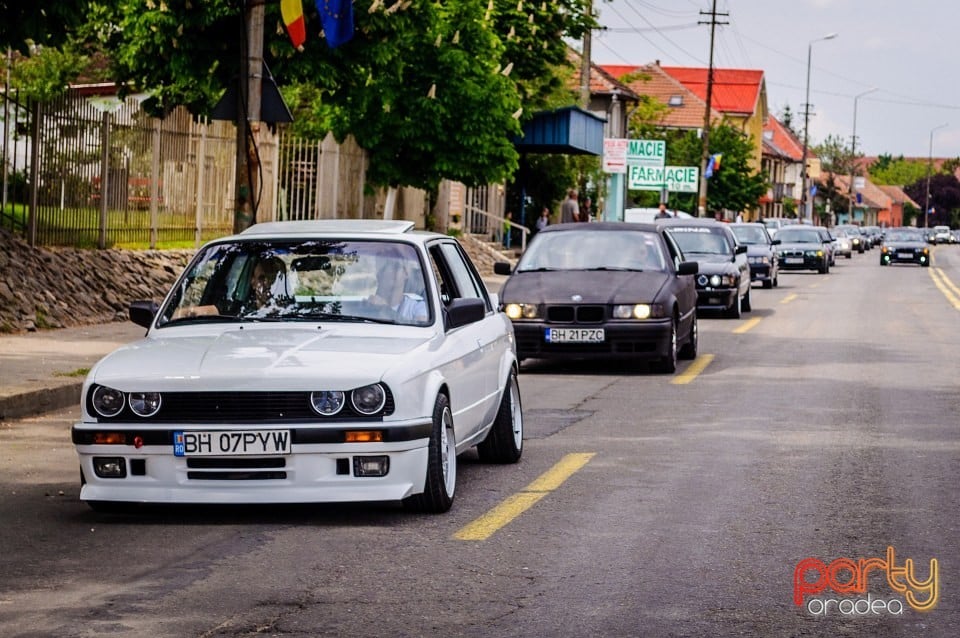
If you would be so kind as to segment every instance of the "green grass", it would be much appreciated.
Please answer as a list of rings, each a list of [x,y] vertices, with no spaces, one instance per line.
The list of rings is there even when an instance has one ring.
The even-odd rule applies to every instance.
[[[53,376],[62,377],[85,377],[89,372],[91,368],[79,368],[75,370],[70,372],[55,372]]]

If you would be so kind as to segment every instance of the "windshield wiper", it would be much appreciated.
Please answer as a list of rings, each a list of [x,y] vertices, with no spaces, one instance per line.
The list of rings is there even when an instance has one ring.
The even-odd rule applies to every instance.
[[[187,316],[171,319],[159,325],[166,326],[176,324],[201,323],[234,322],[238,322],[243,319],[237,316],[231,315],[215,314],[217,315],[201,315]]]
[[[604,266],[595,267],[586,269],[584,270],[589,271],[615,271],[638,272],[643,272],[643,269],[637,268],[624,267]]]

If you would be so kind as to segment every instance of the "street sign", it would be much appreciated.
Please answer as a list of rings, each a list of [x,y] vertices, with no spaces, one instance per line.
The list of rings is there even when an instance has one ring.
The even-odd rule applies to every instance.
[[[630,139],[627,150],[626,161],[629,166],[642,166],[663,168],[665,164],[666,142],[662,140],[646,140]]]
[[[664,188],[668,191],[694,193],[698,192],[699,186],[699,167],[676,167],[672,166],[660,167],[651,167],[639,166],[630,164],[628,172],[628,188],[635,190],[647,190],[658,191]]]
[[[625,139],[611,138],[604,138],[603,143],[603,152],[602,169],[605,173],[618,174],[625,174],[627,171],[627,152],[629,140]]]

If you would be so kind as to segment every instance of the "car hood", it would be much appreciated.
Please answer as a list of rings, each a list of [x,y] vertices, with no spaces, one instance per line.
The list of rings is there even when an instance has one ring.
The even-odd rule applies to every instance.
[[[747,256],[769,256],[772,251],[772,246],[768,244],[747,244]]]
[[[583,299],[576,303],[589,304],[607,304],[649,302],[654,301],[671,275],[657,271],[551,271],[547,272],[516,272],[504,284],[499,295],[503,303],[571,303],[573,296],[578,295]]]
[[[779,247],[779,251],[794,251],[823,250],[823,246],[821,244],[811,243],[801,243],[796,242],[792,243],[782,243]]]
[[[301,390],[316,389],[318,380],[323,380],[324,389],[350,389],[382,379],[392,368],[417,359],[416,351],[430,341],[432,333],[417,337],[405,336],[389,326],[383,326],[383,336],[369,337],[369,325],[365,334],[359,334],[355,326],[312,328],[259,326],[200,331],[178,328],[160,329],[145,338],[122,347],[103,358],[90,373],[88,381],[107,385],[125,391],[141,389],[155,391],[195,390]]]
[[[892,241],[884,242],[883,246],[888,249],[907,248],[913,249],[924,248],[927,246],[926,242],[921,241]]]
[[[698,262],[699,266],[698,273],[707,275],[716,274],[721,274],[734,272],[738,272],[739,268],[729,255],[701,254],[697,254],[693,253],[686,256],[689,260]]]

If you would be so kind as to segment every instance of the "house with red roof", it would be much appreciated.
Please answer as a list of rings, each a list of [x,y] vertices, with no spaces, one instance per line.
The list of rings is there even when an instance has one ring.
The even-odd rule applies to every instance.
[[[759,213],[764,217],[786,217],[786,203],[791,200],[797,205],[802,187],[802,174],[801,169],[803,162],[802,143],[792,131],[775,117],[771,115],[763,127],[762,140],[763,144],[761,169],[769,185],[768,192],[759,200]],[[808,163],[811,159],[811,154],[808,150]],[[818,174],[820,161],[816,160]]]

